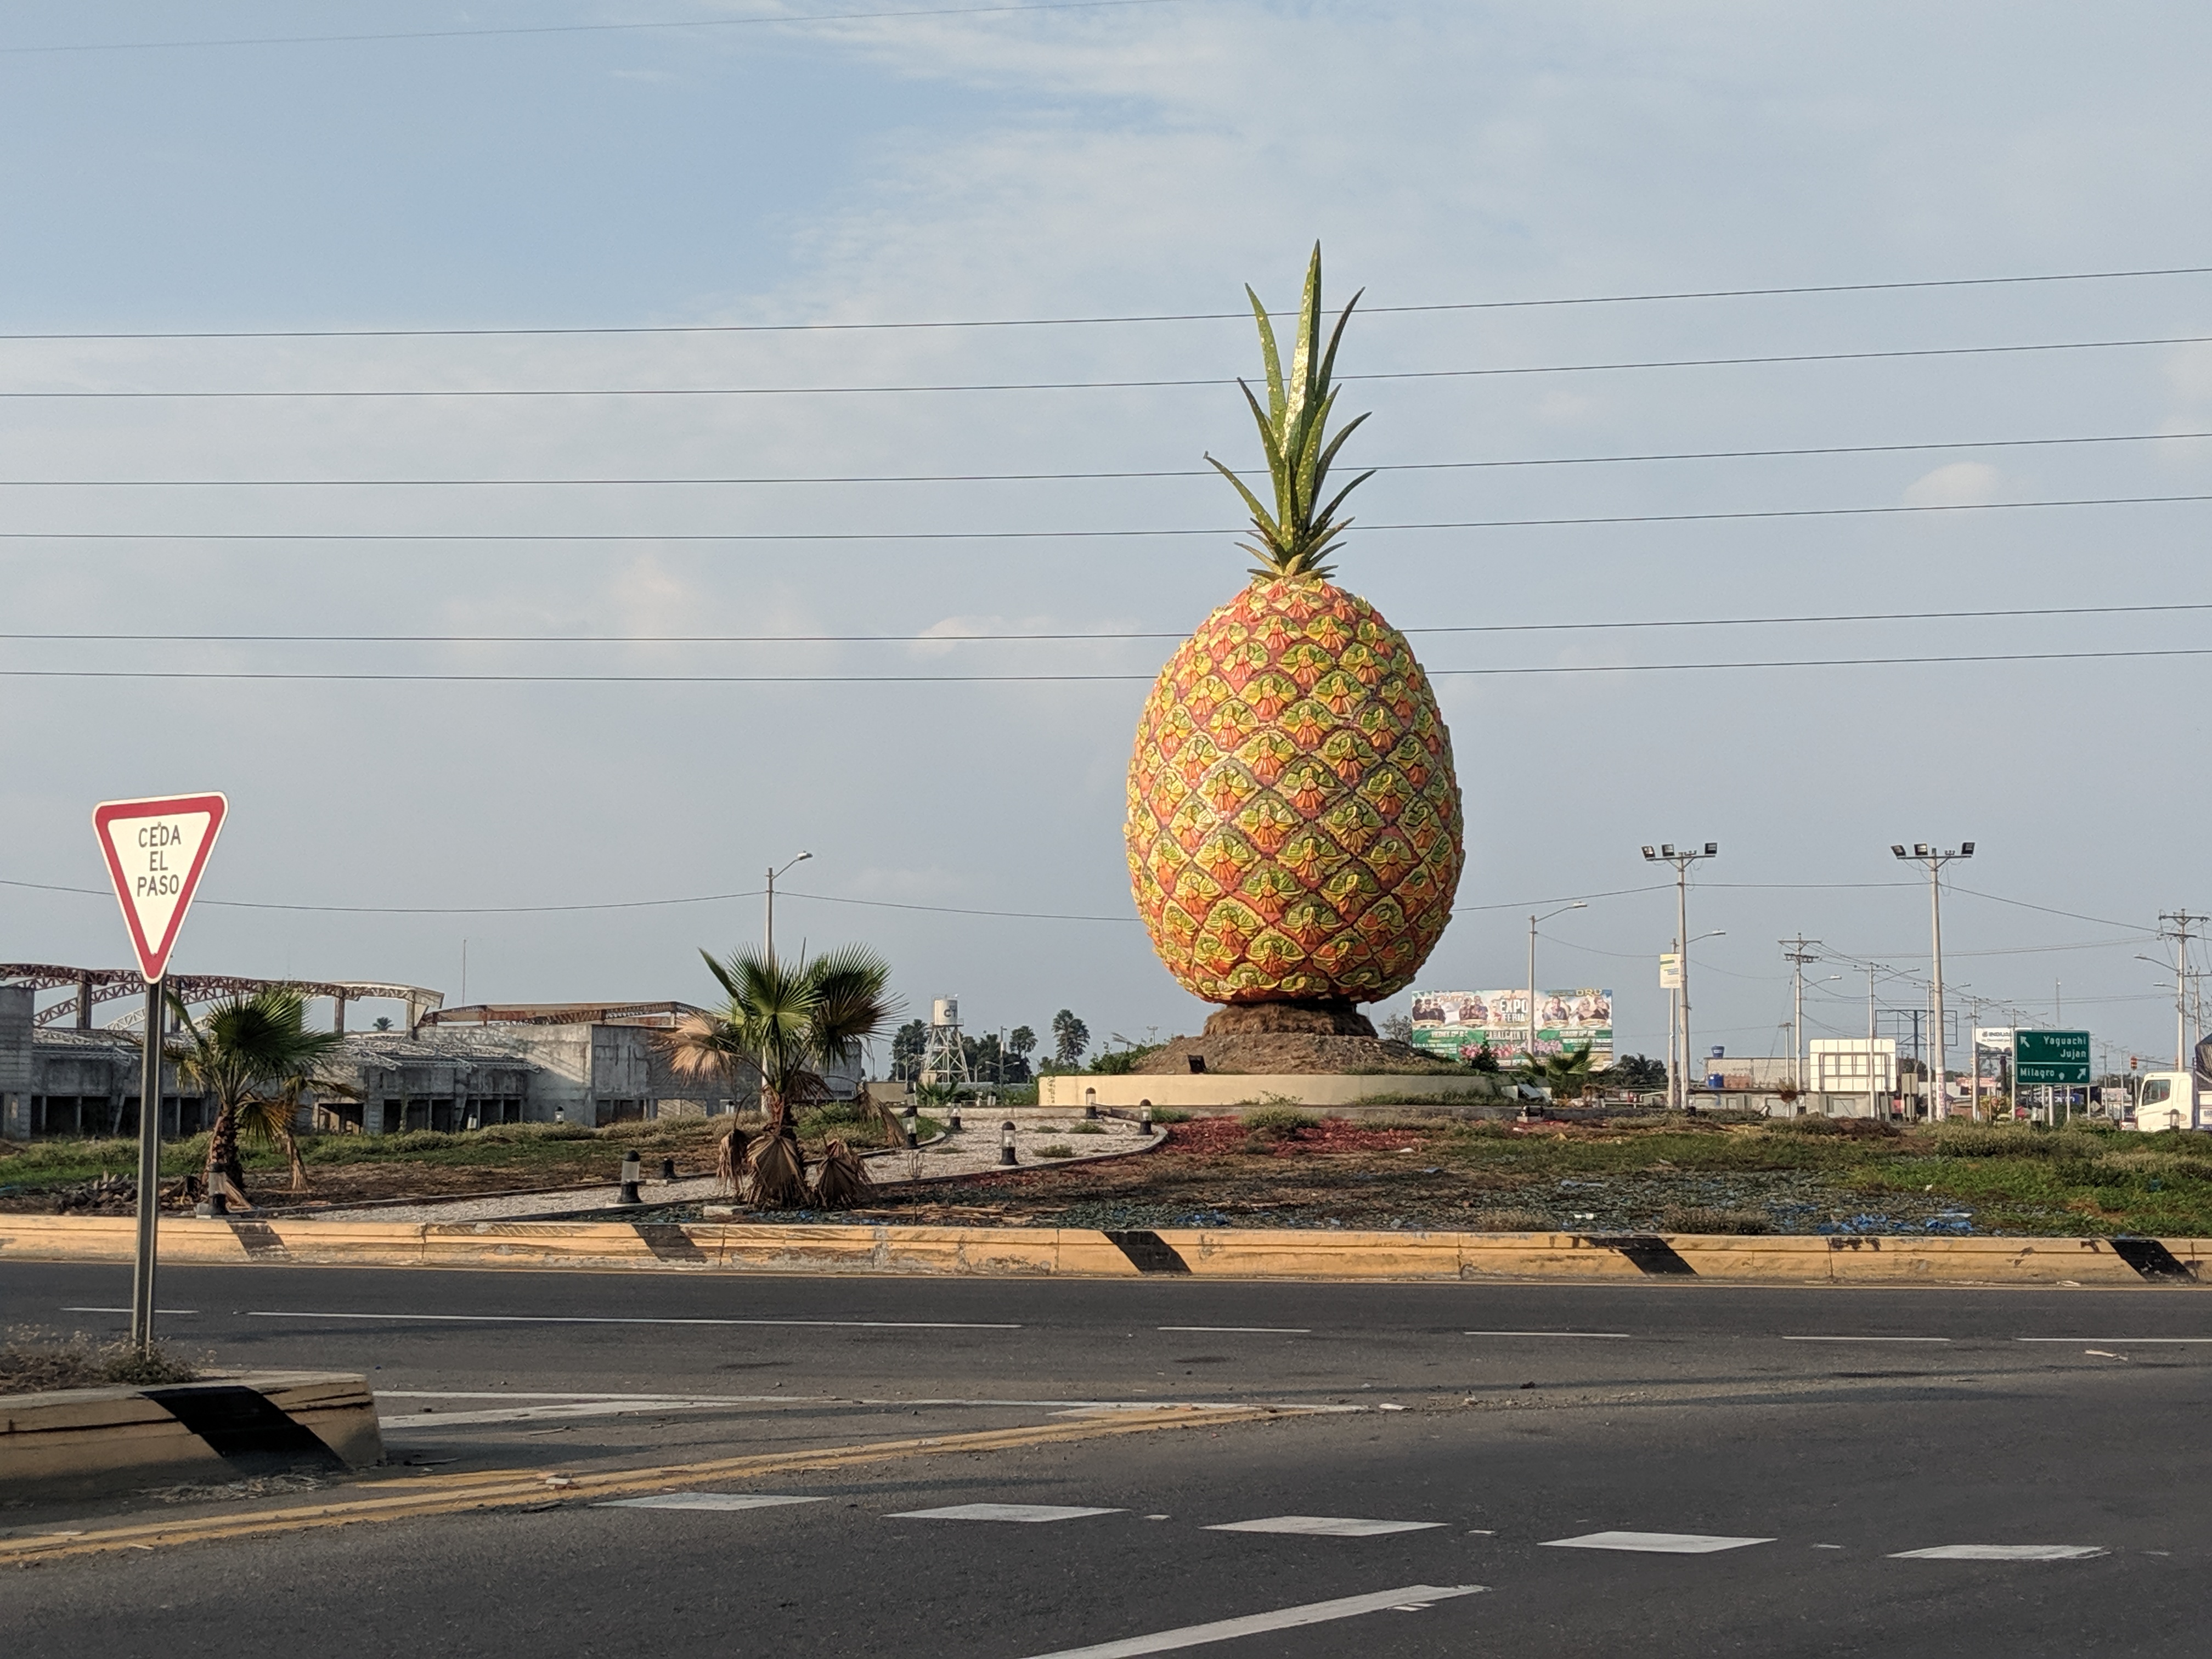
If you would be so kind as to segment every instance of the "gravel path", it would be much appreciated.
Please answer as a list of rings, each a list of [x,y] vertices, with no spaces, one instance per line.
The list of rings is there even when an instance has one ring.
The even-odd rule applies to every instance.
[[[1164,1129],[1143,1135],[1135,1125],[1117,1120],[1100,1120],[1084,1133],[1079,1113],[1018,1109],[992,1115],[968,1114],[965,1126],[914,1151],[893,1150],[864,1156],[872,1180],[878,1184],[956,1178],[1000,1169],[1000,1122],[1015,1121],[1016,1155],[1019,1166],[1057,1165],[1125,1155],[1149,1149],[1164,1139]],[[285,1219],[371,1221],[410,1224],[513,1220],[600,1209],[618,1210],[619,1186],[612,1183],[556,1193],[544,1192],[322,1209]],[[729,1194],[714,1176],[641,1180],[640,1196],[648,1206],[730,1200]],[[1071,1147],[1075,1156],[1048,1158],[1042,1154],[1044,1147]]]

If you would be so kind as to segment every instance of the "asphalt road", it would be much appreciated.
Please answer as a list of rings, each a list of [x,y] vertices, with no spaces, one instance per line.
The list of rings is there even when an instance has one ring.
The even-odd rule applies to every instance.
[[[811,1502],[714,1510],[591,1506],[471,1514],[74,1560],[13,1574],[0,1602],[0,1646],[10,1654],[653,1654],[1039,1656],[1149,1636],[1116,1651],[1264,1655],[2198,1655],[2212,1646],[2203,1609],[2212,1539],[2201,1419],[2212,1406],[2212,1301],[2192,1291],[1764,1290],[1695,1285],[1315,1285],[363,1272],[282,1267],[170,1271],[161,1297],[179,1343],[232,1364],[362,1368],[376,1379],[395,1454],[446,1468],[526,1458],[607,1467],[885,1437],[883,1431],[1045,1421],[1089,1401],[1265,1401],[1360,1410],[705,1487]],[[0,1268],[0,1321],[106,1329],[128,1289],[121,1270],[13,1263]],[[911,1511],[975,1504],[1103,1510],[1049,1520],[911,1517]],[[1899,1558],[1963,1547],[2076,1551],[2059,1559]],[[1285,1516],[1377,1525],[1285,1532]],[[1218,1621],[1254,1618],[1261,1626],[1201,1642]]]

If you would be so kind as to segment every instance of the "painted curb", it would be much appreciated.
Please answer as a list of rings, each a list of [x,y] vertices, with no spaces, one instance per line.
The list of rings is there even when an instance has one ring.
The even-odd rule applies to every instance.
[[[362,1375],[323,1372],[252,1372],[219,1375],[191,1383],[161,1387],[88,1389],[0,1397],[0,1489],[12,1493],[82,1492],[160,1480],[226,1482],[283,1470],[362,1468],[381,1461],[382,1447],[373,1395]]]
[[[266,1264],[530,1268],[676,1267],[707,1271],[1112,1277],[1162,1274],[1225,1279],[1625,1281],[1649,1278],[1774,1283],[2196,1285],[2212,1255],[2212,1240],[1839,1236],[1725,1237],[1558,1233],[1492,1234],[1296,1230],[970,1228],[889,1225],[612,1222],[415,1224],[239,1218],[163,1219],[160,1247],[163,1261],[174,1265]],[[0,1217],[0,1260],[130,1261],[135,1237],[130,1217]]]

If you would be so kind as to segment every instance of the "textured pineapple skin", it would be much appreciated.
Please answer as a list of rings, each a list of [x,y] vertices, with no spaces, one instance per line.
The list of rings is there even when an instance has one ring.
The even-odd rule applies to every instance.
[[[1448,734],[1431,689],[1404,637],[1365,602],[1322,579],[1261,578],[1209,617],[1173,654],[1158,677],[1139,722],[1128,778],[1125,838],[1134,897],[1156,951],[1176,979],[1200,999],[1225,1004],[1326,999],[1376,1001],[1407,986],[1446,928],[1463,863],[1463,819]]]

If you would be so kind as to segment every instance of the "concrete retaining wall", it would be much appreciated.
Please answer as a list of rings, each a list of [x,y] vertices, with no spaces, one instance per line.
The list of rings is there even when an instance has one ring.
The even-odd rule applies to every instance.
[[[1480,1103],[1474,1098],[1481,1085],[1473,1074],[1242,1074],[1210,1073],[1197,1074],[1048,1074],[1038,1079],[1039,1106],[1081,1109],[1085,1104],[1133,1108],[1147,1103],[1156,1107],[1200,1108],[1267,1103],[1322,1108],[1354,1104],[1375,1096],[1468,1097],[1468,1103],[1505,1104],[1486,1097]]]

